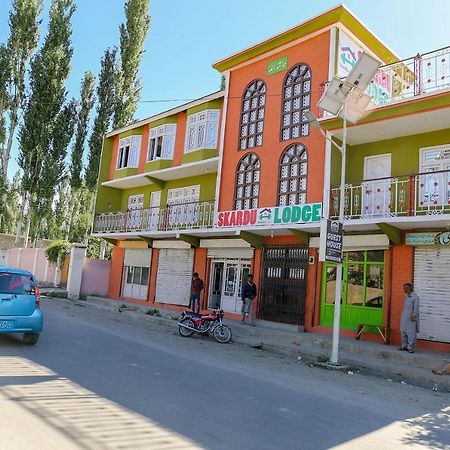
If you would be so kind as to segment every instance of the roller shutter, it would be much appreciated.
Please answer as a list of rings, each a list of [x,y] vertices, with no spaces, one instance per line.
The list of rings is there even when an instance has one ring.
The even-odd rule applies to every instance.
[[[421,248],[416,248],[415,253],[414,281],[416,293],[420,296],[420,329],[418,337],[425,340],[438,341],[450,343],[450,248],[442,247],[425,247]]]
[[[157,274],[156,289],[156,293],[155,297],[156,302],[178,305],[188,306],[190,301],[190,290],[192,278],[194,258],[194,249],[160,249]]]

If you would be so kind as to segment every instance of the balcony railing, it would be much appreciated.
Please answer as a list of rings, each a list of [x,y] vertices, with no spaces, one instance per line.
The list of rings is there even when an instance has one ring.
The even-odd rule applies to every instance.
[[[214,202],[211,201],[207,202],[196,202],[168,205],[161,207],[154,207],[131,210],[124,212],[101,213],[96,215],[94,225],[94,233],[112,233],[133,232],[156,231],[184,230],[189,229],[211,228],[213,226],[214,212]]]
[[[367,88],[366,93],[371,96],[375,105],[384,105],[393,102],[405,100],[424,94],[428,94],[445,89],[450,89],[450,46],[412,57],[380,67]],[[319,111],[321,117],[330,116],[323,111]],[[320,86],[323,91],[326,86],[326,82]]]
[[[408,176],[365,180],[359,183],[347,184],[344,193],[344,213],[345,219],[363,219],[393,217],[450,214],[450,169],[441,171],[425,172]],[[337,218],[339,214],[340,200],[340,188],[332,188],[330,198],[330,217]]]

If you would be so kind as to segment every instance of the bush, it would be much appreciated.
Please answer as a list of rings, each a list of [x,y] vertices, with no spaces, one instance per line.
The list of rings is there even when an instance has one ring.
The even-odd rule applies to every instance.
[[[67,253],[71,246],[70,242],[64,241],[56,241],[48,246],[45,251],[47,259],[50,263],[57,264],[59,263],[60,267],[62,267],[64,263],[65,257]]]

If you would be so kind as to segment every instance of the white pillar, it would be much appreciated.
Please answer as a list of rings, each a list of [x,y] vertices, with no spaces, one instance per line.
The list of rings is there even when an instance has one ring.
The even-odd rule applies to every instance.
[[[67,285],[68,299],[78,299],[80,295],[83,268],[83,264],[86,253],[86,246],[80,245],[75,245],[71,248],[70,255],[69,267]]]

